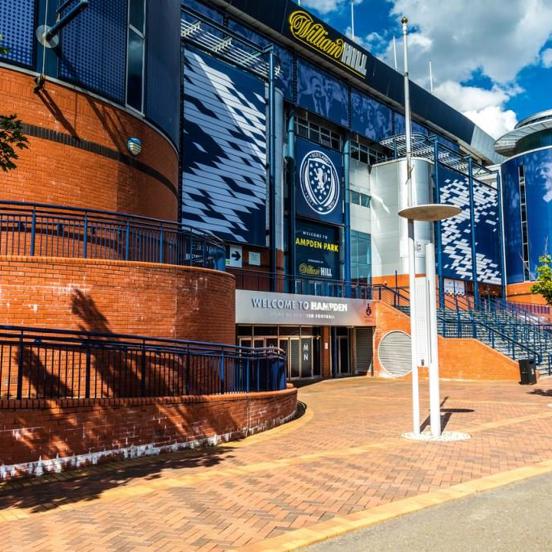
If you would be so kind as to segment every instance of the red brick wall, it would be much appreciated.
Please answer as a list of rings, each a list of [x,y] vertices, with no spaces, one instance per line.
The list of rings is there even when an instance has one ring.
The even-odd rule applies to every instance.
[[[289,388],[284,391],[216,396],[146,399],[76,400],[50,401],[0,401],[0,465],[8,466],[28,462],[73,456],[107,452],[104,458],[122,453],[124,448],[133,446],[137,447],[150,444],[161,448],[216,436],[237,438],[278,425],[294,414],[297,402],[297,389]]]
[[[161,218],[175,220],[177,215],[177,196],[156,178],[126,164],[89,151],[40,138],[29,137],[29,149],[21,152],[17,170],[2,175],[0,199],[48,203],[132,213]],[[47,82],[41,94],[33,93],[34,82],[32,77],[7,68],[0,68],[0,114],[15,113],[24,123],[56,131],[84,141],[92,142],[128,156],[127,141],[128,137],[139,137],[143,143],[143,152],[136,160],[158,171],[178,189],[178,155],[167,139],[135,116],[101,101],[58,84]]]
[[[158,337],[169,337],[234,344],[235,340],[235,299],[234,278],[225,273],[199,268],[117,261],[28,257],[0,257],[0,323],[6,325],[19,325],[107,332],[139,334]]]
[[[476,380],[500,380],[519,381],[519,368],[517,363],[504,355],[475,339],[446,339],[440,336],[438,337],[440,373],[441,378]],[[387,375],[380,362],[378,352],[381,341],[385,335],[391,331],[402,331],[410,335],[410,318],[403,313],[384,303],[375,302],[376,324],[374,335],[374,374],[378,376]],[[421,369],[419,374],[424,375],[426,371]]]

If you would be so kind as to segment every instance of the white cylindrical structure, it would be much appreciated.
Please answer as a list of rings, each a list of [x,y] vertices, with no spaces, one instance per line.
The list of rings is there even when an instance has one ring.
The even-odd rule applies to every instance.
[[[437,324],[436,293],[435,256],[435,247],[433,243],[426,244],[426,278],[428,287],[429,327],[430,346],[429,371],[430,416],[430,420],[431,432],[434,437],[439,437],[441,433],[440,394],[439,375],[438,339]]]
[[[415,246],[415,228],[413,220],[408,220],[408,241],[410,308],[411,342],[412,386],[412,413],[413,433],[417,436],[420,432],[419,380],[416,350],[417,346],[415,300],[415,269],[416,265]],[[404,83],[405,117],[406,150],[407,172],[406,184],[407,188],[408,205],[413,206],[412,177],[411,118],[408,61],[408,18],[403,17],[402,22],[404,57]]]

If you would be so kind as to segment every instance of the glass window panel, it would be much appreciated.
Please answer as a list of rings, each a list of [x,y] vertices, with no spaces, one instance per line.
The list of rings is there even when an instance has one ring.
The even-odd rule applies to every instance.
[[[127,73],[127,104],[142,112],[143,94],[143,68],[144,46],[144,40],[130,28],[129,33],[128,62]]]
[[[136,29],[141,33],[144,34],[144,26],[145,22],[144,17],[144,0],[130,0],[129,9],[129,23]]]

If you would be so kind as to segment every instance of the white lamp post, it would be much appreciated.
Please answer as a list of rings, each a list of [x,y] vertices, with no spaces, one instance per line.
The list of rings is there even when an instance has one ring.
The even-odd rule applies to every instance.
[[[410,300],[412,391],[412,417],[413,429],[412,433],[415,438],[420,436],[420,417],[418,368],[421,360],[419,353],[422,349],[427,352],[426,362],[428,363],[430,384],[430,414],[432,437],[441,437],[438,357],[437,338],[435,287],[435,259],[433,242],[426,246],[426,275],[419,289],[424,290],[424,302],[419,302],[416,290],[417,282],[415,260],[415,221],[440,221],[458,214],[462,211],[455,205],[433,204],[417,205],[414,199],[412,179],[411,111],[409,89],[408,58],[408,19],[404,16],[401,21],[404,41],[404,82],[406,149],[407,179],[407,207],[399,212],[400,216],[408,220],[408,257]],[[420,342],[425,339],[426,342],[422,348]],[[417,328],[418,323],[423,325]]]

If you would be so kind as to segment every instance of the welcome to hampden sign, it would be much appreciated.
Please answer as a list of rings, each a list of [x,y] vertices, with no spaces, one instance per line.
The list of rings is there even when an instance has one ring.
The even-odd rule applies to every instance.
[[[340,37],[333,39],[330,36],[330,31],[322,24],[314,21],[313,17],[308,12],[301,10],[295,10],[289,16],[289,29],[293,37],[307,45],[319,53],[321,53],[347,68],[360,76],[365,77],[367,73],[367,56],[362,52],[351,44]]]
[[[243,324],[308,325],[315,326],[375,326],[371,300],[341,298],[317,297],[319,296],[236,290],[236,324]]]

